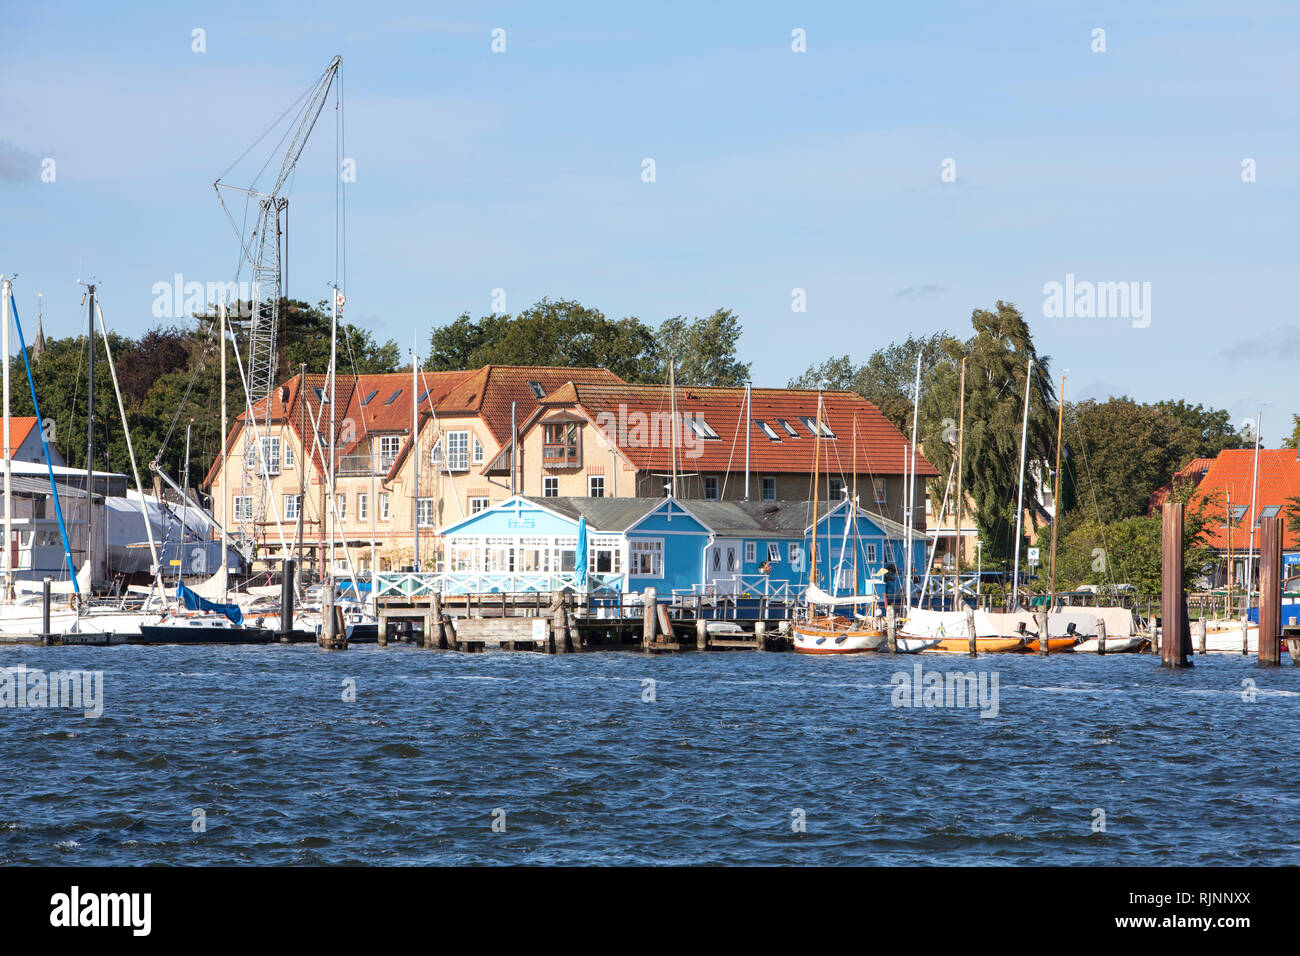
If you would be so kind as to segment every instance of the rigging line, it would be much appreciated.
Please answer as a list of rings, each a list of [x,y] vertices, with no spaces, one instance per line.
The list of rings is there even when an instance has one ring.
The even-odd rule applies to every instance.
[[[738,426],[733,437],[733,441],[729,455],[726,471],[725,470],[722,485],[719,495],[719,500],[725,500],[725,493],[731,470],[732,461],[734,460],[735,451],[741,432],[746,412],[744,400],[742,402],[738,419]]]
[[[233,163],[217,177],[216,183],[220,183],[222,179],[252,151],[268,135],[291,113],[295,111],[299,106],[319,85],[324,76],[323,72],[313,84],[292,103]],[[265,165],[258,175],[265,170]],[[283,135],[280,142],[283,143]],[[291,129],[293,124],[289,124]]]
[[[1073,423],[1080,445],[1080,453],[1084,461],[1085,468],[1088,474],[1089,485],[1094,509],[1094,514],[1102,539],[1105,574],[1108,582],[1113,586],[1115,582],[1114,576],[1111,571],[1110,550],[1105,531],[1105,524],[1101,519],[1099,507],[1097,503],[1095,483],[1091,471],[1086,445],[1083,439],[1081,428],[1076,419]],[[1127,569],[1121,564],[1121,571],[1128,577]]]

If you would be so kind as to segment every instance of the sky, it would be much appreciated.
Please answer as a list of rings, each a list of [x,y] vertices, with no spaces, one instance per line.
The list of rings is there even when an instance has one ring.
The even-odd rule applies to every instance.
[[[406,347],[463,312],[518,311],[543,297],[576,299],[613,317],[636,316],[648,323],[732,308],[745,327],[739,349],[757,385],[781,386],[815,362],[845,353],[857,360],[910,334],[968,333],[971,310],[1010,300],[1021,309],[1068,398],[1183,399],[1229,410],[1235,423],[1263,411],[1265,444],[1277,445],[1298,410],[1297,232],[1300,172],[1300,6],[1290,3],[670,3],[247,3],[46,5],[0,0],[0,273],[17,274],[15,297],[26,328],[34,328],[39,293],[47,336],[78,334],[86,320],[77,279],[96,279],[109,325],[132,336],[158,324],[156,283],[234,280],[241,246],[211,184],[268,186],[279,163],[276,120],[315,82],[335,54],[342,55],[341,118],[333,92],[289,183],[288,295],[318,302],[337,278],[347,291],[346,318]],[[1050,284],[1137,283],[1128,310],[1052,309]],[[338,231],[338,193],[345,195],[346,227]]]

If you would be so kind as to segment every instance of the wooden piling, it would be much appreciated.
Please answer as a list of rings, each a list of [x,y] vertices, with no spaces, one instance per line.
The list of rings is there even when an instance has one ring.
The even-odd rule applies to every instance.
[[[42,644],[46,646],[52,645],[54,640],[51,630],[51,609],[52,579],[48,576],[43,578],[42,601]]]
[[[571,594],[566,594],[565,603],[565,616],[566,632],[568,640],[566,649],[571,649],[576,652],[582,650],[582,643],[581,634],[577,623],[577,619],[574,609],[576,602],[575,596]]]
[[[1166,503],[1162,509],[1162,583],[1161,606],[1161,666],[1172,668],[1189,667],[1190,637],[1186,594],[1184,588],[1184,503]]]
[[[698,617],[695,623],[696,629],[696,633],[697,651],[708,651],[708,636],[707,621]]]
[[[1049,655],[1050,651],[1050,645],[1048,625],[1049,625],[1049,612],[1046,610],[1041,610],[1035,613],[1035,619],[1037,623],[1039,632],[1039,655],[1045,657]]]
[[[282,573],[280,603],[280,616],[279,639],[280,643],[288,643],[293,629],[295,593],[294,583],[296,579],[296,563],[294,559],[288,558],[282,561]]]
[[[1106,652],[1106,644],[1107,638],[1105,621],[1099,618],[1096,625],[1098,645],[1098,649],[1097,653],[1104,656]]]
[[[761,652],[767,650],[766,641],[766,623],[760,620],[755,623],[755,649]]]
[[[1202,618],[1196,622],[1195,629],[1198,651],[1199,654],[1204,655],[1207,651],[1207,636],[1208,626],[1206,620]]]
[[[1283,519],[1279,516],[1262,519],[1260,561],[1260,597],[1258,629],[1257,664],[1271,666],[1280,664],[1282,560]]]
[[[444,615],[442,596],[440,592],[434,591],[431,596],[431,613],[433,629],[433,640],[425,645],[431,648],[440,649],[446,649],[447,645],[446,626]]]
[[[966,627],[968,632],[968,640],[969,656],[973,658],[977,656],[977,635],[976,631],[974,610],[967,608],[965,616]]]
[[[643,593],[643,612],[642,643],[645,650],[649,651],[655,639],[657,623],[657,604],[656,589],[648,586]]]

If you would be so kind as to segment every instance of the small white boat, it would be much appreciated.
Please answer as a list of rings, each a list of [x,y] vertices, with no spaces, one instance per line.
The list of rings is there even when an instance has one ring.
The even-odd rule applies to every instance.
[[[896,640],[896,649],[898,653],[917,653],[937,647],[941,642],[941,638],[919,638],[898,636]]]
[[[1136,652],[1146,643],[1146,638],[1137,636],[1124,635],[1112,637],[1108,636],[1106,641],[1105,654]],[[1070,650],[1074,653],[1097,653],[1100,649],[1098,638],[1089,638],[1077,644]]]

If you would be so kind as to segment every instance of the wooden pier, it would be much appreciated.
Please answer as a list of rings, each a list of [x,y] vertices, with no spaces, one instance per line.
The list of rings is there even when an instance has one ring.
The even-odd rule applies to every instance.
[[[791,606],[760,603],[757,617],[740,616],[738,606],[699,600],[672,604],[659,604],[653,588],[643,594],[593,600],[567,592],[513,594],[509,593],[386,597],[379,598],[379,645],[400,641],[435,649],[475,652],[488,648],[561,654],[588,651],[626,650],[648,653],[725,650],[789,651],[794,647],[788,628]]]

